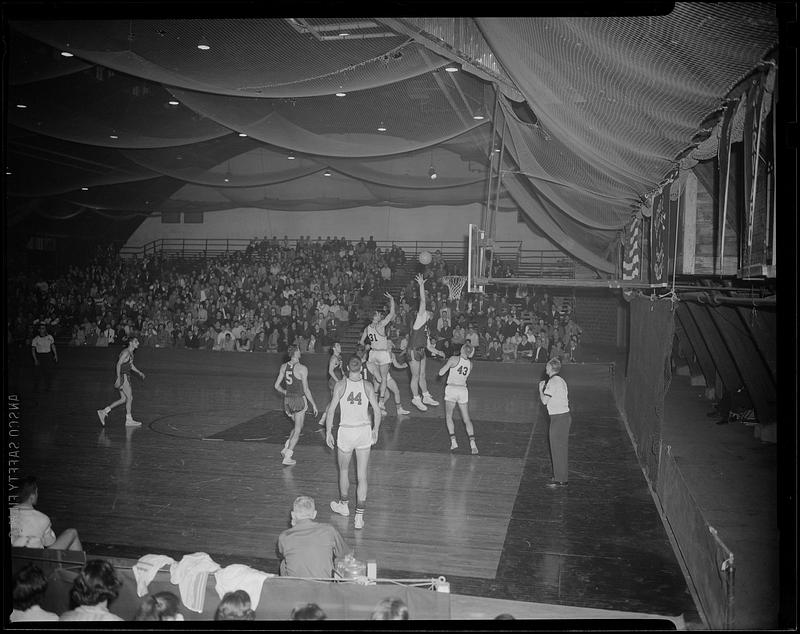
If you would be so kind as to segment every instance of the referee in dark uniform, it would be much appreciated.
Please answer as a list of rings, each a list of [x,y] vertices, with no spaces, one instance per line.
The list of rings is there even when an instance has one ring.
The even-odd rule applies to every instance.
[[[36,388],[38,389],[40,380],[44,379],[45,388],[49,391],[54,364],[58,362],[57,352],[53,336],[47,333],[47,329],[44,324],[40,324],[38,328],[38,335],[33,338],[31,343],[32,347],[31,349],[34,362],[35,380]]]

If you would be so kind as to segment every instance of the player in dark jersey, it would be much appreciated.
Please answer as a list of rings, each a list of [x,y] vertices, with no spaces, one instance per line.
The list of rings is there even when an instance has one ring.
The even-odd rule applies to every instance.
[[[427,405],[437,406],[439,402],[433,399],[428,390],[426,378],[426,350],[435,356],[446,357],[444,353],[435,348],[429,337],[428,322],[433,315],[427,309],[425,291],[425,279],[422,274],[418,274],[415,279],[419,284],[420,304],[419,309],[411,330],[408,341],[407,352],[411,373],[411,380],[410,387],[412,394],[412,404],[422,411],[427,411]]]
[[[286,363],[282,364],[274,386],[276,390],[284,395],[284,412],[294,421],[294,427],[281,451],[283,456],[282,465],[293,466],[297,462],[292,458],[293,452],[303,428],[305,413],[310,403],[313,415],[317,415],[317,408],[308,384],[308,368],[300,363],[301,354],[298,346],[293,345],[288,348],[290,359]]]
[[[116,380],[114,386],[120,393],[120,398],[106,407],[97,411],[101,425],[105,426],[105,418],[111,410],[124,403],[126,407],[126,427],[139,427],[142,423],[133,419],[132,414],[132,406],[133,396],[130,376],[132,372],[136,372],[144,380],[145,374],[136,368],[133,361],[135,351],[139,346],[139,341],[137,337],[132,337],[124,350],[120,353],[116,366]]]
[[[331,350],[331,357],[328,366],[328,385],[330,394],[332,395],[335,385],[338,381],[345,377],[342,366],[341,345],[339,341],[332,343]],[[324,425],[328,405],[323,409],[318,422],[320,426]]]

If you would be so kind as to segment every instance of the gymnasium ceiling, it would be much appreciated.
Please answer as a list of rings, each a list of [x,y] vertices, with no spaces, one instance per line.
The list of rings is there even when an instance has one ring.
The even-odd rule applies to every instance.
[[[144,19],[8,19],[6,26],[6,198],[8,223],[82,218],[127,221],[154,213],[212,211],[242,207],[285,210],[334,210],[362,206],[413,207],[486,203],[489,160],[502,160],[505,184],[497,201],[500,209],[522,212],[536,230],[579,259],[601,271],[612,270],[604,255],[609,244],[647,194],[653,192],[681,160],[705,160],[715,156],[714,118],[729,91],[776,50],[778,27],[774,5],[739,3],[676,3],[669,14],[625,17]],[[457,73],[445,70],[455,60]]]

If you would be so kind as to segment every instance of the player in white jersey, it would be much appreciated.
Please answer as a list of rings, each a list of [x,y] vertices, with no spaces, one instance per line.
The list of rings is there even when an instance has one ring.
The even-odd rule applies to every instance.
[[[352,356],[348,363],[348,375],[336,384],[326,419],[326,443],[331,449],[335,448],[332,427],[337,406],[341,412],[336,444],[338,457],[340,498],[330,504],[332,511],[345,516],[349,516],[349,468],[353,450],[356,454],[357,468],[357,497],[354,528],[361,529],[364,525],[364,515],[367,493],[367,470],[371,447],[377,441],[381,418],[381,413],[373,386],[361,376],[362,362],[358,356]],[[371,425],[368,409],[371,405],[375,424]]]
[[[391,301],[389,311],[384,317],[382,312],[376,310],[373,316],[372,321],[363,331],[360,340],[360,344],[368,346],[369,350],[368,365],[370,372],[380,380],[380,396],[384,397],[387,387],[387,379],[391,362],[391,343],[388,339],[385,329],[387,325],[391,323],[395,316],[395,300],[389,292],[383,294]]]
[[[439,377],[448,374],[444,396],[446,413],[446,423],[451,443],[450,450],[452,451],[458,448],[454,430],[453,411],[457,403],[469,438],[471,454],[478,454],[478,449],[475,442],[473,425],[468,410],[468,389],[466,383],[472,369],[472,363],[471,358],[475,352],[472,344],[466,343],[461,348],[459,355],[451,357],[438,371]]]

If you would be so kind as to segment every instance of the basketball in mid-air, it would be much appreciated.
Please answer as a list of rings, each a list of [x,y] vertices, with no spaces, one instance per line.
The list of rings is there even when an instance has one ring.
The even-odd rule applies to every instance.
[[[432,256],[430,252],[426,251],[420,251],[418,258],[420,263],[424,265],[429,265],[432,261]]]

